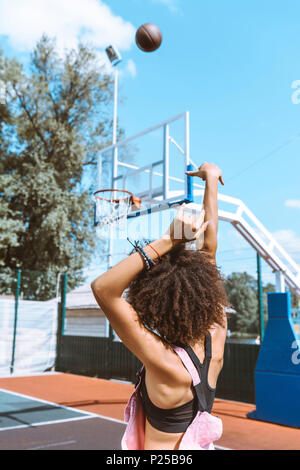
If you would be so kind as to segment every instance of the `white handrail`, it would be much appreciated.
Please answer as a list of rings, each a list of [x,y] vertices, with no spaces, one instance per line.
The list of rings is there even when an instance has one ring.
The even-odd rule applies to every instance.
[[[187,191],[187,178],[183,179],[169,175],[169,165],[168,160],[169,142],[173,143],[182,154],[185,155],[185,165],[190,163],[196,168],[196,164],[190,159],[189,152],[189,113],[185,112],[180,114],[147,129],[124,140],[100,150],[98,157],[99,162],[98,171],[98,186],[101,181],[101,158],[102,154],[111,150],[119,148],[134,140],[160,128],[164,128],[165,150],[165,154],[163,160],[143,167],[143,168],[124,162],[118,161],[115,154],[113,161],[113,174],[112,181],[114,185],[117,180],[121,180],[138,173],[144,172],[150,174],[150,188],[152,193],[151,179],[153,175],[161,177],[164,179],[162,187],[160,188],[161,194],[156,194],[160,198],[167,199],[167,201],[179,201]],[[232,212],[224,210],[220,208],[218,214],[220,220],[229,221],[244,238],[263,258],[270,267],[275,271],[280,271],[284,276],[286,282],[300,298],[300,267],[282,247],[273,236],[256,217],[244,203],[242,200],[219,193],[218,200],[223,203],[230,204],[232,206]],[[185,141],[184,150],[169,134],[169,124],[181,118],[185,118]],[[182,183],[182,191],[169,191],[169,180]],[[194,183],[194,196],[203,196],[205,190],[205,186]],[[117,170],[119,165],[129,168],[133,171],[124,175],[118,175]],[[186,206],[188,210],[197,211],[201,211],[202,204],[191,203]],[[159,164],[165,165],[165,173],[160,173],[152,169]],[[154,207],[154,211],[159,209]]]
[[[288,286],[294,291],[296,295],[300,297],[300,267],[281,246],[273,236],[254,215],[241,200],[218,193],[218,200],[229,203],[235,207],[235,212],[226,211],[219,209],[218,214],[220,220],[230,222],[234,227],[246,240],[262,257],[273,270],[282,272]],[[203,206],[199,204],[192,203],[187,205],[186,209],[193,211],[200,211]],[[248,217],[254,225],[252,228],[243,215]],[[203,194],[204,190],[196,190],[197,195]],[[280,259],[273,249],[277,249],[281,256]],[[265,236],[266,240],[263,240],[261,234]]]

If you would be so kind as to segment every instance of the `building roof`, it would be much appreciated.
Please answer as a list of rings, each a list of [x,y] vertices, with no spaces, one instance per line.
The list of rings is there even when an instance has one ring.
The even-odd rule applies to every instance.
[[[92,309],[99,308],[92,291],[89,283],[77,288],[67,294],[66,299],[66,309]],[[231,313],[235,314],[236,312],[235,310],[229,307],[225,307],[226,313]]]
[[[92,291],[89,283],[79,287],[75,289],[69,293],[67,293],[66,300],[66,309],[92,309],[99,308]]]

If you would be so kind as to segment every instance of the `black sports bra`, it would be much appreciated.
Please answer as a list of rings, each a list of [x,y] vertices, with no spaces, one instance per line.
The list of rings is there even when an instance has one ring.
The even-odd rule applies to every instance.
[[[150,424],[155,428],[163,432],[178,433],[184,432],[194,419],[198,411],[206,411],[210,413],[212,408],[215,396],[215,390],[208,385],[207,375],[211,358],[211,337],[209,333],[205,339],[205,357],[202,365],[192,348],[188,346],[181,346],[189,355],[198,371],[201,381],[195,388],[195,398],[188,402],[178,407],[170,409],[163,409],[158,407],[152,403],[148,395],[145,382],[145,368],[141,371],[142,375],[142,379],[140,391],[145,413]]]

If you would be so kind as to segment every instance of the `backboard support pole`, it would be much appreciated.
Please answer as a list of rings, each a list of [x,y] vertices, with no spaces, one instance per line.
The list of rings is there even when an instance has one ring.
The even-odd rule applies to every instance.
[[[164,127],[164,144],[163,153],[164,151],[163,158],[163,164],[164,170],[163,175],[164,173],[163,182],[163,197],[166,201],[168,199],[169,187],[169,124],[165,124]]]

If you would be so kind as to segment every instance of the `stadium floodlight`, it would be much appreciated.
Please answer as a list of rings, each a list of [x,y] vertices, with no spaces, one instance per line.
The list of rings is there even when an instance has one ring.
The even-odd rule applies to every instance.
[[[105,49],[108,58],[113,66],[115,66],[119,63],[120,63],[122,59],[121,55],[117,49],[111,45]]]

